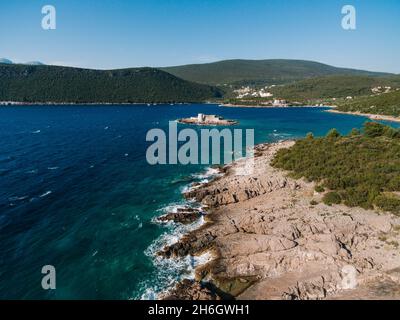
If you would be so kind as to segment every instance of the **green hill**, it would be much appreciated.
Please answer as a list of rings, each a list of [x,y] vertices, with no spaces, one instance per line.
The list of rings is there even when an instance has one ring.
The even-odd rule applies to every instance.
[[[40,65],[16,65],[0,64],[0,101],[43,102],[97,103],[103,102],[118,103],[170,102],[200,102],[222,96],[220,90],[214,87],[185,81],[161,70],[149,68],[137,68],[114,70],[95,70],[65,67]]]
[[[299,60],[227,60],[213,63],[188,65],[171,67],[159,68],[185,80],[212,85],[262,85],[281,84],[309,78],[331,75],[345,74],[348,75],[358,75],[381,76],[388,74],[351,69],[339,68],[316,62]]]
[[[400,90],[399,90],[388,93],[384,93],[379,95],[359,97],[351,100],[342,101],[338,103],[338,110],[346,112],[356,112],[394,116],[400,117]]]
[[[372,93],[371,89],[379,86],[383,87],[387,86],[394,87],[400,87],[400,77],[378,77],[359,75],[336,75],[332,76],[320,77],[298,81],[290,84],[275,87],[270,89],[274,96],[283,99],[294,100],[298,100],[302,101],[315,99],[340,98],[350,96],[356,96],[371,95]]]

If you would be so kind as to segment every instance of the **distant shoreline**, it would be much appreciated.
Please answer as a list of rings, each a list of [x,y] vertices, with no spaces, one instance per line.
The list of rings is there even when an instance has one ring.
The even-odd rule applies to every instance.
[[[134,102],[130,103],[126,102],[16,102],[0,101],[0,107],[13,106],[44,106],[42,105],[51,106],[57,106],[61,105],[70,106],[89,105],[87,106],[96,105],[128,105],[126,106],[133,105],[150,105],[148,106],[155,105],[186,105],[199,103],[203,104],[209,104],[209,102]]]
[[[372,120],[379,120],[395,122],[400,122],[400,118],[398,117],[383,115],[373,114],[369,114],[358,112],[350,112],[340,111],[332,109],[328,110],[326,110],[326,112],[342,114],[347,114],[361,116],[367,117]]]
[[[329,106],[309,106],[293,105],[277,106],[265,105],[261,105],[257,104],[251,105],[231,104],[219,104],[219,106],[224,107],[233,108],[237,107],[248,108],[317,108],[326,107],[333,108]]]

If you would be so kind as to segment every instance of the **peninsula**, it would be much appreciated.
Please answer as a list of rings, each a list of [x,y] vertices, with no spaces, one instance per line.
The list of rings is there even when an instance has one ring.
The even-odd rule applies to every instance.
[[[315,138],[311,135],[297,142],[287,141],[256,146],[254,172],[250,175],[243,175],[246,160],[240,160],[224,167],[219,177],[210,182],[194,188],[184,195],[188,198],[200,202],[207,211],[204,225],[186,235],[176,243],[165,247],[159,254],[167,258],[203,255],[206,251],[212,255],[212,260],[196,268],[196,280],[185,280],[160,298],[169,299],[288,299],[292,300],[315,299],[400,299],[400,254],[398,249],[400,241],[400,205],[398,175],[378,170],[366,171],[362,168],[376,167],[378,163],[390,161],[395,169],[399,158],[391,159],[391,151],[399,148],[398,131],[375,123],[366,126],[363,134],[354,130],[351,135],[340,137],[334,129],[324,138]],[[326,163],[347,164],[348,168],[359,162],[360,170],[354,167],[350,171],[342,167],[342,172],[331,169],[333,165],[325,167]],[[340,181],[352,181],[351,187],[336,182]],[[381,149],[374,158],[372,147]],[[382,141],[390,142],[390,148],[383,145]]]

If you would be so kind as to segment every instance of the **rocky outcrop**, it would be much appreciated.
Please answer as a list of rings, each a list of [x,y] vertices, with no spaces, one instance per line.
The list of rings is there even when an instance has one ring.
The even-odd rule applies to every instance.
[[[176,223],[188,224],[192,223],[200,218],[202,214],[200,210],[188,207],[183,207],[185,208],[179,208],[178,207],[177,212],[171,212],[161,216],[156,219],[161,222],[165,222],[172,221]]]
[[[211,249],[216,258],[205,267],[198,267],[197,278],[217,283],[219,279],[245,279],[249,277],[258,281],[240,291],[231,291],[234,286],[225,286],[223,290],[239,299],[327,299],[338,296],[352,297],[348,292],[354,292],[354,297],[362,296],[362,291],[357,288],[366,288],[377,279],[386,279],[388,290],[400,285],[400,279],[389,275],[390,271],[400,268],[400,218],[390,214],[380,214],[374,211],[360,208],[350,208],[342,205],[328,206],[321,202],[321,195],[314,192],[314,184],[301,180],[291,179],[283,172],[268,165],[278,149],[292,146],[293,142],[257,146],[253,170],[248,174],[243,174],[244,161],[239,161],[225,167],[225,175],[208,184],[195,188],[186,194],[186,197],[195,199],[211,209],[207,217],[210,222],[198,230],[191,232],[175,244],[165,248],[159,255],[170,258],[199,254]],[[388,291],[387,296],[396,294]]]
[[[173,245],[164,247],[162,251],[158,252],[158,255],[168,258],[172,258],[183,257],[189,255],[197,255],[202,253],[210,249],[213,244],[213,240],[217,237],[211,233],[207,232],[207,233],[197,235],[193,233],[185,236]]]
[[[193,280],[185,279],[180,282],[169,292],[164,295],[160,300],[221,300],[218,294],[214,292],[204,284]]]
[[[226,186],[206,188],[189,192],[185,196],[188,198],[193,198],[209,207],[216,207],[248,200],[273,191],[278,189],[287,188],[295,189],[300,188],[298,184],[289,180],[285,177],[281,177],[281,179],[262,180],[257,177],[250,177],[246,179],[233,178],[230,182],[230,186],[228,189]]]

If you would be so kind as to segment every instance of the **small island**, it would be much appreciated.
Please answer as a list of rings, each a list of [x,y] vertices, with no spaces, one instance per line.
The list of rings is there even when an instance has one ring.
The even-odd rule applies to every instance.
[[[186,124],[203,125],[219,125],[223,126],[234,125],[238,124],[238,122],[234,120],[224,119],[223,117],[215,115],[208,115],[200,113],[195,117],[186,118],[178,119],[179,124],[180,123]]]

